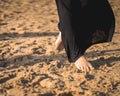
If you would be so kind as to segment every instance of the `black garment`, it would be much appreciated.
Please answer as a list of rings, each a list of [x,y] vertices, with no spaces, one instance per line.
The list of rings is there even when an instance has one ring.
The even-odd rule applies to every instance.
[[[83,55],[87,48],[89,48],[91,45],[106,42],[108,42],[112,40],[113,35],[115,27],[115,20],[113,12],[107,0],[56,0],[57,10],[58,8],[59,21],[60,21],[58,26],[62,34],[63,45],[64,45],[68,58],[69,61],[71,62],[75,62],[79,57]]]

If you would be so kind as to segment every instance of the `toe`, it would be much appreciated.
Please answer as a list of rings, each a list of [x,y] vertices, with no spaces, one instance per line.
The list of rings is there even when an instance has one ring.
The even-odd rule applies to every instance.
[[[84,70],[83,66],[80,66],[81,71],[85,71]]]
[[[89,63],[88,62],[89,68],[89,70],[93,70],[94,69],[92,65]]]
[[[89,72],[90,71],[89,67],[86,67],[86,72]]]

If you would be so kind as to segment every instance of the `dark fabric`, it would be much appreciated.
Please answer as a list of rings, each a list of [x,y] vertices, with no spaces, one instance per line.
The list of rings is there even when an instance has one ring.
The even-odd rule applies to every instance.
[[[85,52],[91,45],[100,43],[109,42],[112,40],[113,35],[115,27],[115,20],[113,12],[107,0],[56,0],[57,10],[58,8],[59,21],[60,21],[58,25],[59,29],[60,30],[62,34],[62,38],[63,42],[68,58],[69,61],[71,62],[75,62],[80,56],[84,55]]]

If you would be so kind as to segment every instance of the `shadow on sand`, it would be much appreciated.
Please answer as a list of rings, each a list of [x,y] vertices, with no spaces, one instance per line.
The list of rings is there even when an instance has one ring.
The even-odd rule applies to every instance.
[[[49,36],[57,36],[58,32],[27,32],[20,34],[16,32],[12,33],[6,33],[0,34],[0,40],[7,40],[20,37],[32,37],[30,38],[35,37]]]
[[[46,62],[44,63],[48,64],[52,61],[58,60],[61,62],[57,65],[60,69],[60,67],[65,64],[64,63],[67,59],[67,58],[65,54],[61,54],[47,55],[37,56],[33,54],[27,54],[29,55],[14,56],[7,59],[1,60],[0,67],[8,68],[7,67],[12,65],[9,64],[13,64],[12,67],[9,68],[15,68],[21,66],[31,66],[38,63],[42,62]],[[107,55],[112,54],[114,52],[120,52],[120,49],[115,49],[117,50],[104,50],[100,52],[96,51],[97,52],[91,52],[86,54],[86,55],[89,54],[94,54],[92,55],[93,57],[95,53],[97,55],[95,56],[100,56],[102,57],[96,60],[90,61],[97,70],[100,66],[101,66],[105,64],[107,64],[108,67],[111,67],[112,65],[111,63],[116,61],[120,61],[120,57],[116,56],[117,57],[113,56],[109,57],[110,58],[105,59],[101,56],[104,56],[105,54]]]
[[[96,58],[96,56],[99,57],[100,57],[100,58],[96,60],[90,61],[96,69],[99,69],[99,67],[106,64],[109,68],[110,67],[113,65],[111,63],[113,62],[120,61],[120,57],[118,56],[114,56],[114,55],[106,59],[102,56],[106,55],[109,56],[109,55],[114,54],[117,52],[120,53],[120,49],[115,49],[117,50],[105,50],[101,51],[89,52],[85,55],[88,56],[89,56],[90,53],[94,59],[95,56]],[[93,57],[93,56],[94,56],[94,57]]]

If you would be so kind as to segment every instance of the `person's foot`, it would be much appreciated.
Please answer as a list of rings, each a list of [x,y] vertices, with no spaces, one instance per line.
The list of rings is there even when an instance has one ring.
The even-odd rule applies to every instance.
[[[89,72],[94,69],[90,62],[88,62],[84,56],[81,56],[75,63],[76,67],[83,72],[86,72],[84,73]]]
[[[63,48],[62,40],[61,33],[60,31],[59,34],[55,42],[55,49],[61,51]]]

